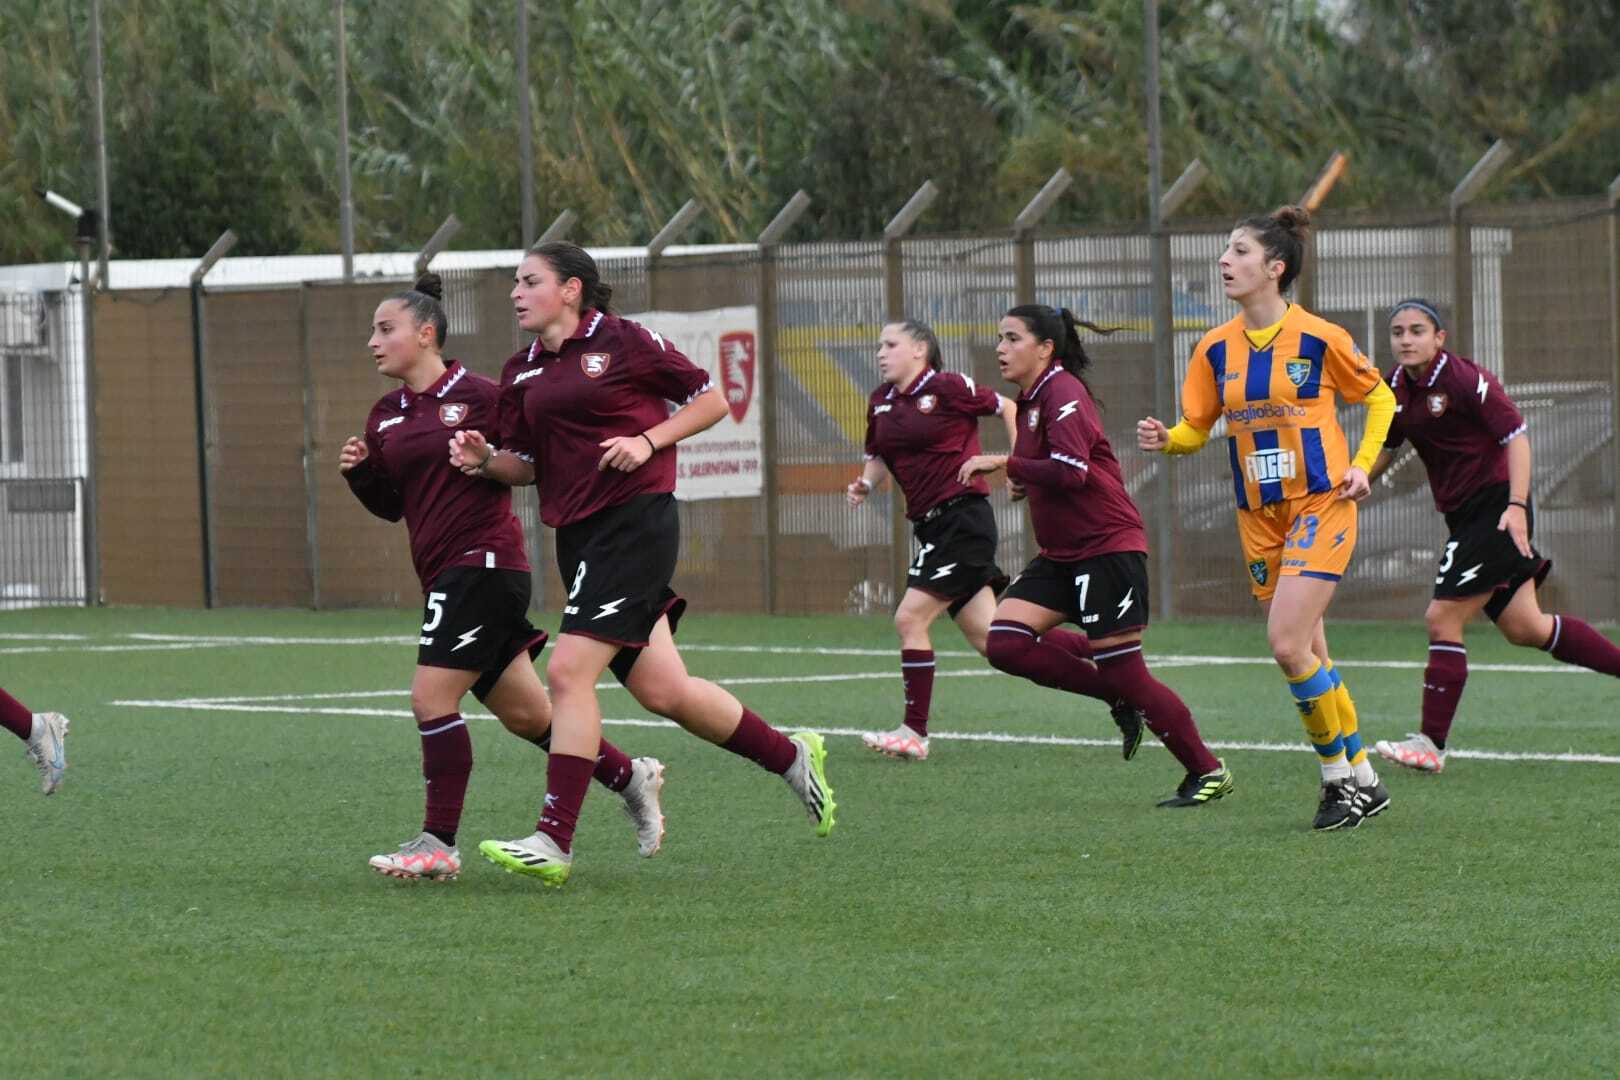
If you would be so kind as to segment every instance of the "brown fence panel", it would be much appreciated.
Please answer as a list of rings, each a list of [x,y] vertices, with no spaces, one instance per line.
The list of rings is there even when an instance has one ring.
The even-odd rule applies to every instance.
[[[96,385],[97,441],[95,459],[102,594],[106,603],[199,606],[205,603],[196,435],[190,300],[185,291],[128,291],[95,295],[94,336],[99,348]]]
[[[206,373],[214,432],[209,463],[217,600],[223,606],[309,606],[313,601],[310,520],[305,481],[305,424],[301,292],[290,290],[210,293],[206,301]]]

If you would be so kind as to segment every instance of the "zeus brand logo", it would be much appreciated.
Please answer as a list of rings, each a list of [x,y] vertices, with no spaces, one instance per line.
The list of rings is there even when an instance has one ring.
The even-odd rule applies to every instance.
[[[1078,399],[1067,402],[1060,407],[1059,412],[1053,422],[1056,423],[1061,421],[1074,413],[1078,405]]]
[[[1119,604],[1117,618],[1123,618],[1132,603],[1134,596],[1134,588],[1131,588]]]
[[[1459,586],[1470,582],[1476,578],[1483,567],[1483,562],[1464,571],[1458,579],[1457,583]]]
[[[618,613],[620,606],[628,597],[621,597],[601,605],[599,613],[592,617],[592,621],[602,618],[609,615]]]
[[[1476,389],[1477,394],[1481,403],[1485,401],[1488,391],[1488,383],[1483,373],[1481,373],[1478,378]]]
[[[542,375],[546,369],[537,367],[516,376],[513,380],[513,385],[520,383],[529,378]]]
[[[398,416],[382,422],[378,424],[377,430],[380,432],[390,427],[403,422],[407,418],[403,416]]]
[[[930,580],[939,580],[944,578],[954,571],[957,564],[955,562],[938,567]]]
[[[893,406],[889,404],[885,404],[876,406],[873,411],[874,415],[882,414],[891,410]]]
[[[452,647],[450,651],[454,652],[475,642],[478,634],[483,628],[482,624],[460,635],[457,644]]]
[[[1255,483],[1275,482],[1294,478],[1296,474],[1295,453],[1290,449],[1278,449],[1258,450],[1247,455],[1245,459],[1246,471],[1250,480]]]

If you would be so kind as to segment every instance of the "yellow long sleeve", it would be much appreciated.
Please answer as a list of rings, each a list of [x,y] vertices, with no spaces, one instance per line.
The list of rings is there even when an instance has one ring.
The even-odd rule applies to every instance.
[[[1209,439],[1209,432],[1201,430],[1184,419],[1168,431],[1169,442],[1163,451],[1168,454],[1190,454],[1202,449]],[[1393,407],[1393,394],[1390,398]],[[1388,428],[1388,420],[1384,427]]]
[[[1363,399],[1368,408],[1368,414],[1362,441],[1351,463],[1353,467],[1368,471],[1383,448],[1395,414],[1397,402],[1391,389],[1381,380]]]

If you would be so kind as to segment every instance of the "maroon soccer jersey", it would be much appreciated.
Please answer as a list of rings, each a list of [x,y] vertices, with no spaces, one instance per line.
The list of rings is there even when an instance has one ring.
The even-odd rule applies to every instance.
[[[869,400],[865,450],[868,458],[881,458],[905,496],[908,517],[915,522],[942,501],[967,493],[989,494],[988,484],[977,476],[966,486],[957,481],[957,473],[966,458],[981,453],[977,418],[998,413],[1000,404],[995,391],[977,387],[973,380],[960,374],[927,368],[905,389],[885,383],[873,392]]]
[[[1017,398],[1017,439],[1007,466],[1009,477],[1025,486],[1035,533],[1043,556],[1066,562],[1114,552],[1147,552],[1143,521],[1125,489],[1119,465],[1103,432],[1095,403],[1079,379],[1055,363],[1029,391]]]
[[[511,489],[503,484],[463,474],[448,462],[448,442],[456,430],[490,430],[495,424],[499,390],[495,382],[465,370],[459,362],[451,362],[444,376],[420,395],[403,388],[383,396],[369,413],[365,434],[370,456],[344,475],[354,493],[371,512],[390,521],[406,520],[414,566],[424,590],[447,568],[473,566],[528,572],[521,524],[511,511]]]
[[[1526,429],[1524,418],[1506,394],[1496,377],[1467,359],[1441,351],[1421,377],[1413,378],[1400,366],[1387,377],[1397,399],[1397,411],[1384,445],[1392,451],[1409,439],[1426,467],[1435,503],[1440,512],[1453,511],[1484,486],[1508,482],[1506,443]]]
[[[556,353],[547,351],[539,340],[509,359],[502,372],[499,428],[502,447],[533,463],[540,495],[541,520],[556,529],[641,494],[674,492],[676,472],[676,447],[662,447],[636,471],[598,470],[603,440],[617,436],[637,436],[670,417],[669,401],[683,406],[712,386],[709,376],[660,336],[633,321],[587,309],[576,331]]]

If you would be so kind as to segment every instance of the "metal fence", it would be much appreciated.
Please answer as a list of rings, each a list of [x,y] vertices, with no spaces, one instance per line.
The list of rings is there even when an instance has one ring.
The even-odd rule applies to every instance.
[[[93,552],[104,602],[332,606],[416,603],[403,528],[372,519],[352,500],[335,469],[337,450],[385,389],[363,348],[374,304],[401,281],[272,289],[102,293],[95,296],[95,474],[86,470],[83,369],[75,369],[77,292],[15,295],[0,301],[4,343],[0,383],[0,602],[84,602],[87,477],[98,480]],[[701,607],[746,611],[821,612],[890,610],[909,555],[909,529],[888,492],[851,511],[842,490],[860,466],[866,397],[877,381],[873,353],[880,326],[900,314],[930,321],[941,336],[946,366],[996,386],[995,322],[1012,302],[1035,298],[1121,330],[1087,342],[1107,430],[1150,529],[1158,610],[1190,615],[1246,614],[1252,610],[1233,527],[1227,456],[1215,450],[1175,461],[1134,451],[1134,421],[1175,398],[1188,356],[1202,331],[1232,315],[1215,268],[1230,222],[1179,224],[1169,236],[1173,371],[1154,358],[1152,240],[1139,229],[779,245],[744,251],[601,261],[621,312],[757,306],[768,463],[763,497],[682,503],[683,550],[677,585]],[[1617,327],[1615,213],[1607,200],[1565,200],[1441,213],[1320,215],[1299,300],[1347,329],[1386,372],[1392,364],[1382,329],[1390,303],[1406,295],[1428,295],[1452,313],[1451,346],[1501,375],[1528,418],[1535,455],[1538,543],[1556,562],[1546,601],[1604,620],[1617,616],[1614,506]],[[1334,608],[1339,615],[1412,619],[1422,610],[1445,525],[1432,507],[1422,469],[1408,451],[1363,507],[1358,554]],[[512,268],[445,273],[453,355],[492,377],[519,342],[507,298]],[[563,594],[530,489],[516,499],[538,567],[536,604],[555,606]],[[1019,568],[1035,550],[1023,508],[995,494],[1003,567]],[[1362,409],[1341,416],[1353,443],[1360,433]],[[999,423],[982,430],[987,447],[1005,445]]]

